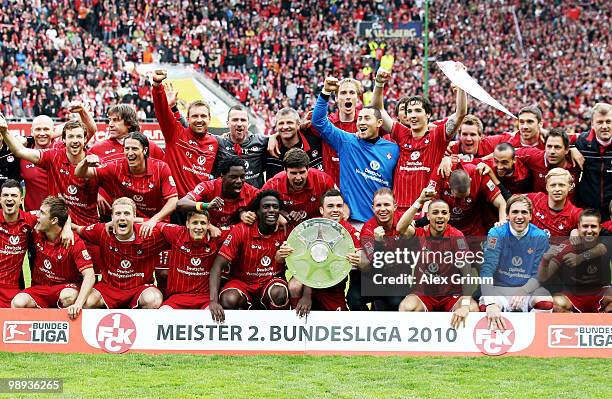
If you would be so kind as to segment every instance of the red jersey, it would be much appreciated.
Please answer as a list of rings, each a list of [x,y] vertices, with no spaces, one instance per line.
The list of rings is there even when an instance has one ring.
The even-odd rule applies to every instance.
[[[493,202],[501,193],[498,187],[493,183],[489,177],[481,175],[473,164],[464,164],[458,163],[453,168],[453,170],[461,169],[465,170],[470,178],[471,182],[468,196],[464,198],[457,198],[452,195],[449,183],[449,180],[436,175],[434,179],[430,181],[429,186],[433,187],[438,193],[439,198],[443,200],[449,205],[450,213],[450,224],[467,236],[485,236],[488,230],[482,223],[482,217],[481,217],[484,201]]]
[[[222,196],[222,177],[217,179],[200,183],[195,188],[195,189],[187,194],[190,198],[197,202],[211,202],[216,197],[223,198],[224,204],[221,209],[208,210],[210,217],[210,223],[217,227],[223,227],[232,225],[240,222],[240,212],[247,209],[258,193],[257,189],[251,185],[245,182],[239,196],[233,199]]]
[[[441,124],[429,130],[424,136],[417,138],[413,136],[411,129],[395,120],[391,135],[400,147],[400,154],[394,175],[393,190],[399,209],[410,207],[415,200],[419,197],[423,188],[427,185],[430,175],[436,171],[445,153],[447,147],[446,128],[446,123]]]
[[[536,192],[542,192],[546,193],[546,175],[554,167],[548,164],[545,150],[541,150],[536,148],[524,147],[516,151],[516,156],[521,159],[522,163],[531,170],[533,178],[531,191]],[[568,197],[571,201],[576,196],[575,188],[580,176],[581,170],[579,166],[567,161],[564,169],[569,171],[573,179],[573,183]]]
[[[14,223],[8,223],[4,218],[3,212],[0,210],[0,287],[18,287],[23,264],[23,260],[28,247],[28,238],[30,234],[37,222],[37,217],[30,213],[19,210],[18,220]]]
[[[462,288],[461,284],[453,284],[450,278],[454,275],[460,275],[461,271],[457,267],[455,259],[465,259],[464,255],[459,255],[459,252],[468,252],[468,246],[461,231],[449,225],[448,224],[442,237],[431,237],[430,225],[415,230],[415,237],[418,237],[422,249],[420,258],[415,268],[416,288],[419,293],[432,296],[447,295],[462,295]],[[423,283],[422,278],[426,275],[433,277],[447,277],[447,282],[443,284],[430,281]],[[445,254],[450,253],[454,254],[453,258],[440,257],[440,254]]]
[[[54,242],[50,242],[47,238],[46,235],[35,231],[33,237],[36,253],[34,267],[32,271],[32,286],[37,285],[52,285],[68,283],[80,283],[82,280],[81,272],[88,268],[93,268],[91,257],[87,250],[83,241],[80,237],[76,236],[74,244],[68,248],[64,247],[59,238]]]
[[[48,187],[49,185],[47,171],[32,163],[23,159],[20,161],[21,175],[25,182],[26,190],[26,194],[24,204],[25,210],[38,210],[42,202],[48,195]]]
[[[531,222],[536,226],[544,230],[551,236],[569,236],[570,232],[578,226],[578,218],[583,209],[574,206],[570,200],[567,200],[564,208],[560,211],[555,211],[549,208],[548,203],[548,195],[545,193],[529,193],[527,195],[533,204],[533,214]]]
[[[514,166],[514,170],[511,175],[501,176],[497,176],[500,181],[504,186],[507,189],[513,194],[521,194],[529,192],[532,186],[532,176],[530,171],[520,158],[515,158]],[[493,159],[490,159],[485,162],[497,175]],[[473,164],[477,164],[478,161],[474,161]]]
[[[65,201],[68,206],[72,222],[78,225],[88,225],[99,221],[97,206],[98,182],[97,178],[85,179],[76,177],[74,173],[76,166],[71,163],[68,159],[65,148],[54,148],[52,149],[39,150],[40,154],[40,159],[38,166],[47,171],[49,178],[49,195],[60,195]]]
[[[118,241],[115,235],[106,234],[104,223],[98,223],[86,227],[81,232],[81,237],[86,240],[99,246],[102,263],[100,267],[102,274],[102,281],[115,288],[124,289],[135,288],[153,282],[153,272],[158,260],[158,254],[169,247],[162,235],[163,226],[154,228],[151,236],[146,238],[139,237],[140,225],[134,225],[136,238],[131,241]]]
[[[521,141],[520,131],[513,134],[506,133],[500,136],[509,137],[510,138],[506,141],[510,144],[516,149],[523,148],[534,148],[544,150],[545,146],[544,139],[542,135],[539,136],[539,139],[536,145],[524,145]],[[505,141],[507,140],[502,140]]]
[[[222,241],[218,240],[209,241],[205,239],[202,241],[196,241],[192,240],[186,227],[173,225],[166,225],[162,232],[164,238],[171,247],[169,252],[168,265],[169,269],[168,276],[167,294],[170,295],[179,293],[200,294],[208,295],[209,291],[209,277],[213,262],[216,256]]]
[[[340,220],[339,224],[346,229],[349,233],[352,239],[355,249],[355,250],[359,250],[361,247],[360,238],[359,240],[360,234],[360,232],[348,222],[345,220]]]
[[[127,161],[124,157],[122,160],[112,162],[95,168],[95,173],[102,187],[115,199],[121,197],[129,197],[135,201],[137,209],[137,216],[149,218],[153,216],[162,209],[168,199],[177,196],[176,186],[168,166],[165,162],[155,159],[147,158],[146,163],[146,170],[144,174],[131,174]]]
[[[395,229],[403,213],[396,211],[393,216],[392,229],[390,230],[385,230],[385,239],[384,243],[381,243],[380,248],[376,248],[374,236],[374,231],[379,225],[376,217],[373,217],[363,224],[360,234],[361,246],[364,249],[368,259],[372,260],[374,252],[378,250],[384,250],[391,251],[399,247],[399,244],[402,237],[400,233]]]
[[[100,163],[108,163],[125,159],[124,150],[123,139],[109,138],[95,143],[88,152],[97,155],[100,159]],[[149,140],[149,157],[163,161],[165,157],[164,151],[156,144],[151,140]]]
[[[233,227],[220,249],[219,254],[231,262],[230,279],[238,279],[248,284],[263,285],[272,278],[283,276],[286,268],[284,262],[283,264],[275,262],[275,256],[278,249],[287,238],[288,234],[282,229],[278,229],[267,237],[259,232],[258,224],[257,222],[250,226],[243,223],[239,223]]]
[[[320,216],[319,208],[321,196],[327,191],[334,188],[334,183],[332,178],[326,173],[309,167],[307,181],[305,186],[301,191],[289,191],[287,175],[285,171],[279,173],[265,183],[261,190],[269,189],[273,189],[279,192],[283,203],[283,210],[288,212],[297,211],[297,212],[306,211],[308,219]]]
[[[602,228],[603,228],[609,231],[610,232],[612,232],[612,221],[606,221],[601,224]]]
[[[218,147],[218,141],[208,133],[196,134],[190,128],[186,128],[176,119],[167,102],[166,94],[161,84],[152,90],[156,116],[165,139],[168,164],[176,180],[179,197],[183,197],[199,183],[211,179],[213,167]]]

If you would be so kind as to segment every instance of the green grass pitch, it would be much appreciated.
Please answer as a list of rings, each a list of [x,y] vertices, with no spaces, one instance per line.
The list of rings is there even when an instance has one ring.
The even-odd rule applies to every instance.
[[[64,378],[63,398],[198,398],[202,397],[229,398],[494,398],[612,398],[612,385],[610,381],[610,361],[601,359],[565,359],[425,357],[313,356],[240,356],[155,355],[135,354],[113,355],[84,355],[0,353],[0,378],[31,377]],[[32,397],[31,393],[20,397]],[[48,398],[57,395],[45,394]]]

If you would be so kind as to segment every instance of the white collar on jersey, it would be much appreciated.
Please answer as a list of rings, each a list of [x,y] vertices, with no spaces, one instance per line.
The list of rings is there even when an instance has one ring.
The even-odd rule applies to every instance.
[[[509,228],[512,235],[518,239],[520,239],[525,236],[528,232],[530,228],[529,224],[528,226],[524,231],[520,232],[520,233],[513,229],[511,225],[509,223]]]

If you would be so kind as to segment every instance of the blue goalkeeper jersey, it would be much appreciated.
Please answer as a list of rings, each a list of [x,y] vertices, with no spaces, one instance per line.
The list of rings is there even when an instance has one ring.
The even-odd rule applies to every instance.
[[[484,261],[481,267],[480,277],[494,277],[494,286],[511,287],[519,287],[525,285],[530,278],[537,278],[539,266],[543,255],[549,248],[549,241],[547,233],[530,223],[525,237],[517,238],[510,232],[510,223],[506,223],[501,226],[490,229],[484,249]]]
[[[393,177],[394,170],[399,156],[399,146],[393,142],[380,138],[375,143],[360,139],[356,135],[337,128],[327,119],[328,105],[327,100],[319,95],[312,116],[312,124],[322,137],[338,154],[340,161],[340,189],[351,211],[351,218],[364,223],[373,216],[372,205],[373,194],[379,189],[384,187],[392,189]]]

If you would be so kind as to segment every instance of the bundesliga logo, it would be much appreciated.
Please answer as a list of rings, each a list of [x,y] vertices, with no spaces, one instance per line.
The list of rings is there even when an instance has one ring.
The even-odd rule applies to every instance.
[[[136,337],[136,327],[134,322],[129,316],[119,313],[114,313],[105,316],[101,319],[96,328],[96,339],[101,348],[105,351],[111,353],[123,353],[130,349],[135,341]]]
[[[36,344],[67,344],[69,340],[69,323],[60,321],[5,321],[3,328],[3,342],[9,344],[31,343]]]
[[[473,336],[474,341],[479,350],[486,355],[494,356],[503,355],[511,349],[515,341],[515,329],[508,319],[504,318],[506,329],[503,331],[489,329],[487,317],[485,315],[475,326]]]

